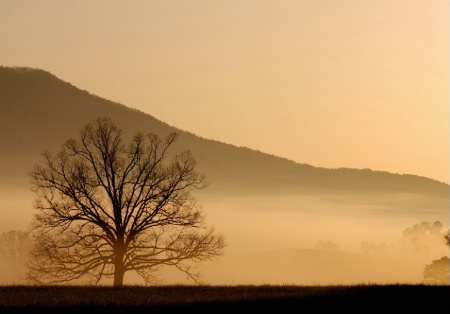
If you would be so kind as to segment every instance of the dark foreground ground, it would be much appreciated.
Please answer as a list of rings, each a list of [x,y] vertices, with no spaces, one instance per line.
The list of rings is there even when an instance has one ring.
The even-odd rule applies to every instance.
[[[293,311],[306,313],[342,310],[346,312],[359,313],[378,311],[401,313],[423,311],[430,313],[444,312],[450,308],[450,286],[400,285],[316,286],[273,286],[269,285],[255,286],[157,286],[153,287],[127,286],[118,288],[110,287],[76,286],[0,286],[0,313],[104,313],[111,310],[127,313],[230,313],[236,312],[259,313],[268,312],[289,313]]]

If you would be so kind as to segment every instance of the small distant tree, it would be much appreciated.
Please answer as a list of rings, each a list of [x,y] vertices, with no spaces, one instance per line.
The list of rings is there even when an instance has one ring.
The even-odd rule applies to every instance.
[[[372,242],[367,241],[363,241],[360,247],[361,253],[369,255],[381,255],[385,254],[386,248],[386,244],[383,242],[379,244],[376,244]]]
[[[426,265],[424,269],[424,283],[429,284],[446,285],[450,284],[450,261],[449,257],[444,257],[432,261],[432,263]],[[450,245],[450,229],[444,236],[444,241],[448,247]]]
[[[442,230],[443,226],[440,221],[435,221],[434,223],[426,222],[424,221],[404,230],[403,235],[405,239],[408,239],[415,249],[419,251],[425,251],[430,249],[430,247],[442,239]]]
[[[137,133],[128,145],[123,143],[121,130],[108,118],[98,118],[94,123],[88,124],[81,130],[79,140],[69,139],[55,156],[45,151],[43,163],[37,163],[30,173],[33,190],[37,196],[35,207],[39,212],[35,215],[32,227],[34,241],[27,279],[34,283],[43,284],[61,283],[86,278],[97,285],[102,278],[113,278],[113,286],[122,286],[126,272],[134,271],[148,283],[155,283],[157,270],[164,265],[175,267],[197,283],[200,275],[193,266],[201,261],[213,259],[221,255],[225,246],[224,237],[206,226],[202,210],[192,194],[192,189],[205,189],[204,176],[195,170],[196,163],[189,151],[180,152],[170,162],[166,162],[168,151],[178,136],[174,132],[163,140],[155,134]]]
[[[424,274],[424,284],[447,285],[450,283],[450,271],[449,273],[450,265],[450,259],[445,256],[441,258],[433,261],[425,266],[423,276]]]
[[[16,280],[21,280],[21,278],[25,273],[28,256],[31,245],[31,239],[28,231],[12,230],[1,234],[0,235],[0,265],[2,269],[2,277],[8,278]]]
[[[423,222],[415,224],[411,227],[404,230],[402,239],[398,243],[404,255],[409,254],[417,261],[426,262],[443,256],[447,250],[447,248],[443,240],[444,233],[443,229],[443,225],[440,221],[430,222],[423,221]]]
[[[318,250],[324,250],[335,251],[339,250],[339,244],[338,244],[333,241],[329,240],[323,241],[325,240],[319,240],[316,244],[314,248]]]
[[[17,266],[25,263],[27,259],[31,243],[31,240],[29,236],[29,232],[17,230],[13,230],[0,234],[0,262],[13,266]]]

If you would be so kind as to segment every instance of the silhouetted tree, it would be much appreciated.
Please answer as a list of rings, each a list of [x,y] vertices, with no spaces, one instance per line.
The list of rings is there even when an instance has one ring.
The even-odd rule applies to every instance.
[[[447,285],[450,284],[450,259],[445,256],[437,260],[433,260],[432,263],[425,265],[424,274],[424,283],[429,284]],[[447,246],[450,246],[450,229],[444,236],[444,241]]]
[[[31,252],[32,258],[26,278],[35,283],[60,283],[85,278],[96,284],[103,278],[113,278],[113,286],[122,286],[126,271],[135,271],[148,283],[154,283],[156,271],[163,265],[174,266],[196,282],[200,275],[193,266],[199,262],[216,258],[221,255],[226,244],[222,235],[215,233],[214,228],[206,226],[202,210],[191,193],[193,189],[205,188],[204,177],[195,170],[196,163],[189,151],[183,151],[166,164],[167,151],[177,138],[177,134],[173,133],[163,140],[155,134],[136,133],[128,145],[123,144],[122,131],[108,118],[98,118],[94,123],[88,124],[82,129],[78,140],[70,139],[63,145],[62,150],[55,155],[45,151],[43,164],[36,164],[30,174],[33,189],[38,196],[34,206],[40,213],[35,215],[32,227],[35,244]]]
[[[450,259],[444,256],[442,258],[432,261],[432,263],[426,265],[424,269],[424,282],[425,284],[448,285],[450,278],[450,271],[449,273],[450,265]]]

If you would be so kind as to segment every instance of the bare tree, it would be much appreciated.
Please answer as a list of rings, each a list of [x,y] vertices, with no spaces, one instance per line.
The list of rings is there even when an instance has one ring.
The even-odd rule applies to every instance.
[[[177,134],[173,133],[163,140],[158,135],[137,133],[128,145],[123,144],[122,133],[109,118],[98,118],[94,123],[88,124],[81,130],[79,140],[69,139],[55,156],[45,151],[43,162],[36,164],[30,174],[33,190],[38,195],[34,206],[40,212],[35,215],[32,226],[35,244],[32,250],[27,279],[34,283],[52,284],[87,278],[92,283],[98,284],[102,279],[113,278],[113,286],[122,286],[126,272],[135,270],[148,284],[156,282],[156,271],[163,265],[174,266],[197,283],[200,275],[193,266],[199,262],[219,257],[226,246],[223,235],[215,233],[214,228],[206,225],[201,209],[191,191],[206,187],[205,178],[195,170],[196,163],[189,151],[182,152],[166,163],[168,149],[177,140]]]

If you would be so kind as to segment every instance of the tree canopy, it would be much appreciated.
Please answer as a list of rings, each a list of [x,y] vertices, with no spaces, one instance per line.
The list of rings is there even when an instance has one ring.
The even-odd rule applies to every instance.
[[[168,152],[178,136],[175,132],[163,139],[152,133],[136,133],[128,144],[124,143],[121,130],[109,118],[101,117],[80,130],[79,139],[69,139],[56,154],[45,152],[41,163],[37,163],[29,173],[33,190],[37,195],[35,206],[38,212],[34,217],[32,228],[34,239],[27,279],[35,283],[60,283],[83,279],[95,284],[106,278],[113,278],[113,286],[122,286],[125,272],[134,271],[148,283],[155,283],[158,269],[163,265],[174,266],[196,282],[201,278],[194,266],[199,262],[219,257],[226,246],[223,235],[217,234],[213,228],[206,225],[202,208],[192,194],[193,190],[206,188],[205,177],[196,171],[196,163],[190,151],[179,152],[167,163]]]

